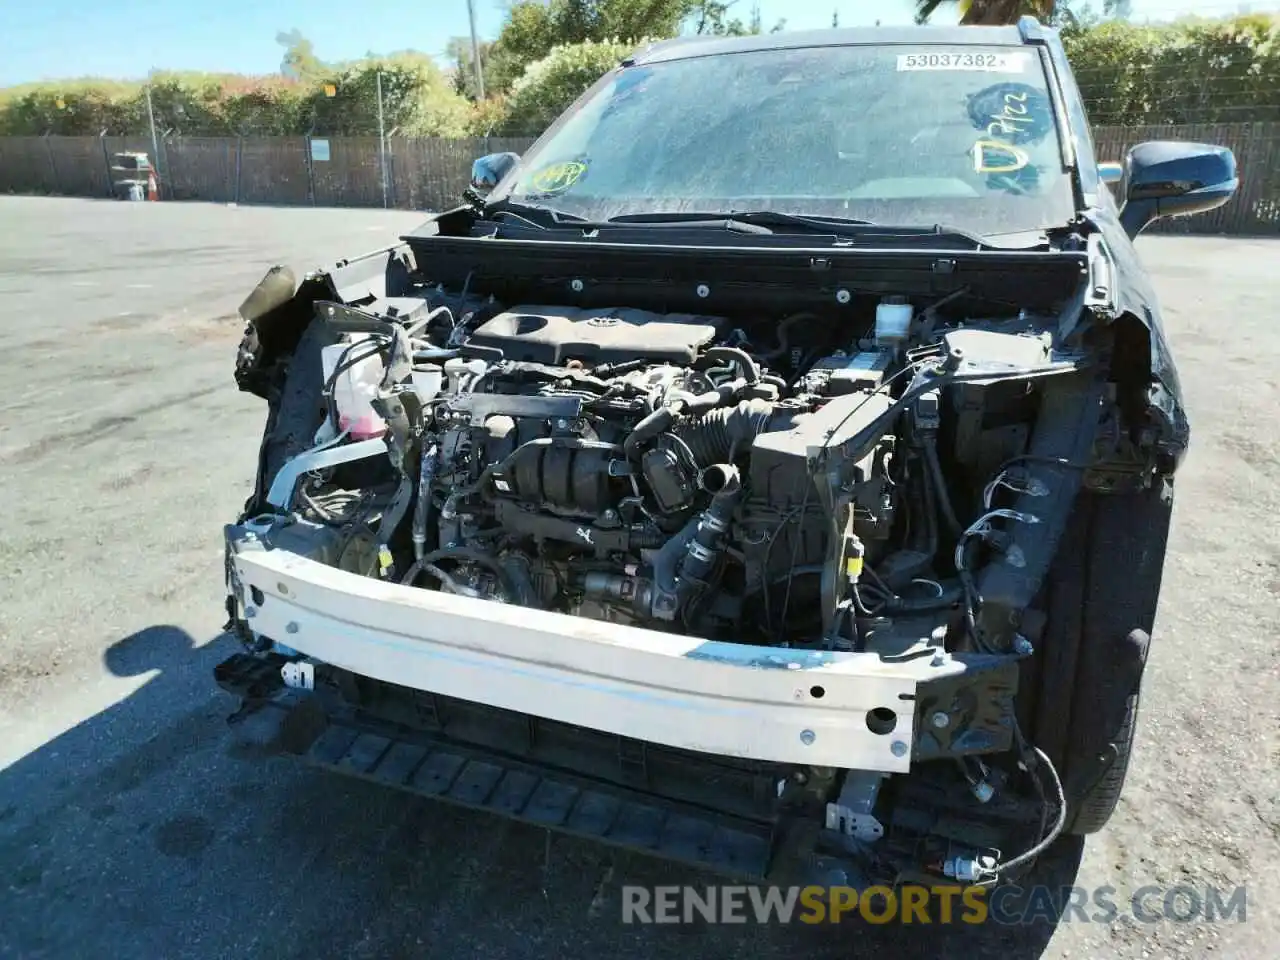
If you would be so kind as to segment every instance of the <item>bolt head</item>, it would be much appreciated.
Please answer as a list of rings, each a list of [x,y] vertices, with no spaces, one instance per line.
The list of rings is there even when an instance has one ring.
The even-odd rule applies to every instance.
[[[299,625],[295,622],[290,621],[286,626],[286,632],[290,634],[296,634],[299,630]]]
[[[935,711],[931,717],[931,722],[934,727],[940,729],[946,728],[950,723],[950,717],[945,711]]]
[[[581,292],[584,288],[584,284],[582,280],[578,279],[573,279],[570,284],[571,289],[575,292]]]
[[[800,737],[801,743],[807,746],[811,745],[816,741],[816,735],[813,730],[806,729],[801,732]]]
[[[908,750],[908,745],[903,741],[894,741],[891,745],[891,752],[893,756],[901,758],[907,754]]]

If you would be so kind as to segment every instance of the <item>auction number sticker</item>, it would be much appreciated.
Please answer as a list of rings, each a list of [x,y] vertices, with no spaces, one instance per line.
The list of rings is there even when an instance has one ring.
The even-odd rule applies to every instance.
[[[955,51],[902,54],[897,55],[897,71],[972,71],[1002,73],[1024,73],[1027,55],[1021,52],[1001,53]]]

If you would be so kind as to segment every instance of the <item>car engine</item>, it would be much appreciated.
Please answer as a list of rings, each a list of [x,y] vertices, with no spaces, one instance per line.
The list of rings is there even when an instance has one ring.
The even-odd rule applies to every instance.
[[[478,328],[468,343],[502,351],[502,362],[449,357],[442,364],[443,384],[425,428],[414,534],[419,550],[409,580],[611,621],[675,626],[712,633],[741,624],[754,599],[765,611],[776,598],[779,624],[804,598],[806,583],[795,582],[791,598],[769,596],[780,584],[817,579],[824,558],[825,518],[808,462],[812,449],[844,441],[888,408],[890,398],[874,392],[889,361],[888,353],[865,352],[822,357],[807,376],[790,384],[718,318],[654,314],[634,310],[576,311],[543,306],[523,306],[499,313]],[[859,535],[878,540],[891,525],[893,506],[888,476],[892,440],[887,440],[860,464]]]

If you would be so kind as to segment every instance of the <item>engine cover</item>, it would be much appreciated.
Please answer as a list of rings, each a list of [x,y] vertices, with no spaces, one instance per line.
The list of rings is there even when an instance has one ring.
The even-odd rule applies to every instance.
[[[580,309],[571,307],[530,305],[514,307],[491,318],[474,331],[468,341],[473,344],[501,349],[506,359],[556,365],[575,358],[589,364],[611,363],[640,358],[683,364],[693,363],[699,348],[710,343],[724,321],[718,318],[683,314],[659,314],[631,308]]]

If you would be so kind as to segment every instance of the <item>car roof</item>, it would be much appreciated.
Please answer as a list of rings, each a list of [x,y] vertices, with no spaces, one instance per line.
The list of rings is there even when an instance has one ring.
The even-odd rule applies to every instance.
[[[899,26],[848,28],[774,33],[735,37],[684,36],[657,42],[635,51],[625,62],[629,64],[643,64],[723,54],[833,46],[864,45],[944,44],[951,46],[993,45],[1000,46],[1021,46],[1040,37],[1045,28],[1026,17],[1029,22],[1015,26]]]

